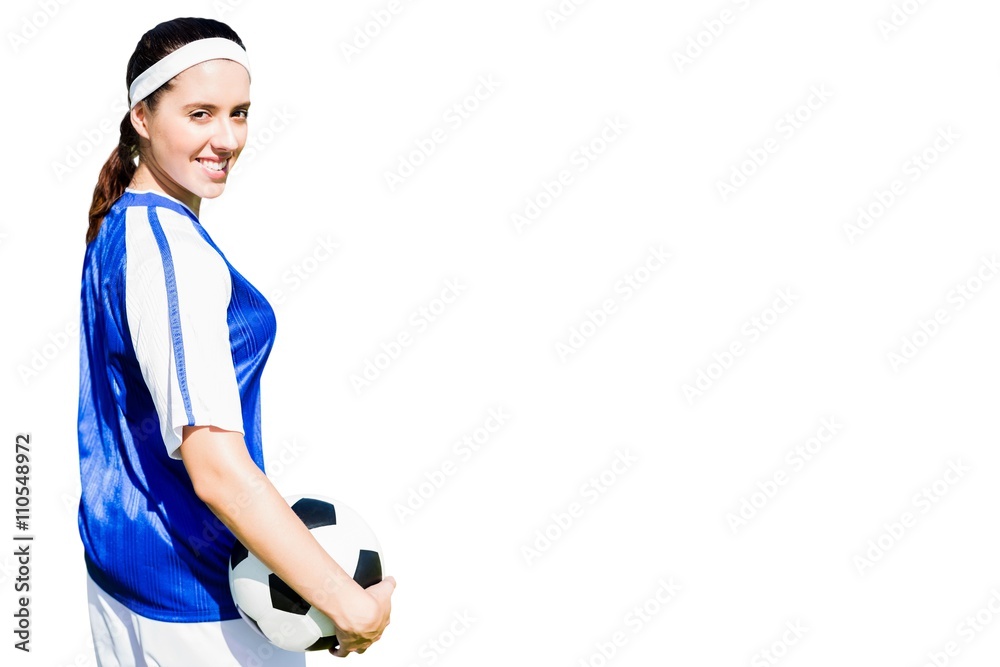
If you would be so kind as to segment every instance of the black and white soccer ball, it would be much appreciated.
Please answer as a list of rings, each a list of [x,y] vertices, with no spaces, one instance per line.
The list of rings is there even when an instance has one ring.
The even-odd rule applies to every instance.
[[[328,617],[302,598],[251,553],[237,539],[229,561],[229,583],[233,598],[242,617],[263,636],[276,646],[289,651],[325,650],[338,646],[334,626]],[[342,503],[325,496],[312,494],[284,498],[329,555],[365,589],[382,580],[382,554],[374,533],[357,512]]]

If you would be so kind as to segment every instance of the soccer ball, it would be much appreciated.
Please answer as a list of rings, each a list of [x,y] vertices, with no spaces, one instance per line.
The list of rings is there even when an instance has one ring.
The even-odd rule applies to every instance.
[[[232,551],[228,568],[230,589],[241,616],[264,637],[280,648],[292,651],[326,650],[338,646],[333,624],[327,616],[312,606],[262,563],[237,540]],[[374,533],[357,512],[342,503],[327,497],[313,494],[284,498],[329,555],[364,588],[382,581],[382,555]]]

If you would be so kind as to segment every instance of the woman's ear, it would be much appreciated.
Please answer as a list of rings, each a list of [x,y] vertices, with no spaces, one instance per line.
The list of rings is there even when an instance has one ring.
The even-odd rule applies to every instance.
[[[150,137],[147,123],[149,116],[149,111],[144,100],[139,102],[136,106],[131,109],[130,113],[130,117],[133,127],[139,136],[148,140]]]

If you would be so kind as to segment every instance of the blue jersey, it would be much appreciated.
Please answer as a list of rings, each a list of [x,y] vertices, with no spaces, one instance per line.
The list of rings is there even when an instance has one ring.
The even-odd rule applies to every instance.
[[[232,267],[189,208],[175,198],[155,192],[127,189],[107,214],[95,239],[86,246],[81,293],[79,428],[81,491],[78,519],[87,570],[98,586],[136,613],[154,619],[173,622],[195,622],[239,618],[228,584],[227,563],[235,537],[196,495],[178,450],[184,425],[209,425],[243,433],[252,460],[264,471],[261,436],[259,380],[275,336],[275,314],[263,295]]]

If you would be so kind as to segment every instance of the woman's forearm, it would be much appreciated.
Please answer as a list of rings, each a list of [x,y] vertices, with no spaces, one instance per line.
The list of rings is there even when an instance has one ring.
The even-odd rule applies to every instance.
[[[325,551],[264,474],[249,457],[241,433],[205,427],[186,427],[182,454],[198,496],[254,555],[308,602],[330,617],[338,628],[353,629],[377,622],[377,605],[339,564]]]

